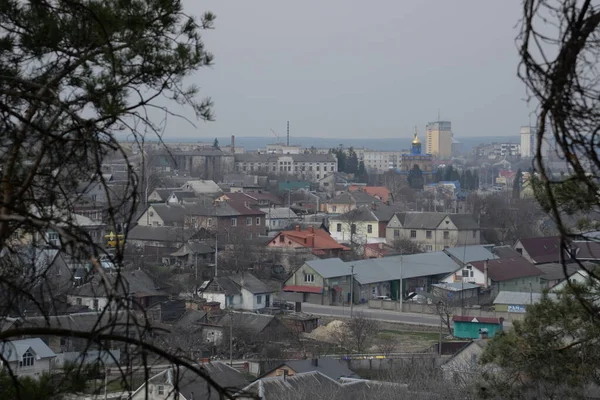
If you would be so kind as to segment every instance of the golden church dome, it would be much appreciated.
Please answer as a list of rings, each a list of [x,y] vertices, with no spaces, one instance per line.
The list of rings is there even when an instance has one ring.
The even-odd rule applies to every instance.
[[[415,127],[415,129],[414,138],[412,142],[413,145],[417,144],[421,144],[421,142],[419,138],[418,137],[417,131]]]

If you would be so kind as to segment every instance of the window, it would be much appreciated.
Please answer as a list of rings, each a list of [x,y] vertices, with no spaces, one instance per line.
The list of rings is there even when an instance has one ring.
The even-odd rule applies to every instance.
[[[97,299],[93,299],[93,310],[98,310],[99,308],[99,300]]]
[[[34,357],[31,351],[29,350],[27,350],[23,355],[22,360],[19,364],[20,367],[29,367],[34,365]]]
[[[257,302],[257,304],[262,304],[262,295],[258,295],[256,296]]]
[[[261,221],[260,217],[256,217],[256,225],[259,226],[261,225]]]
[[[82,305],[82,300],[81,298],[77,298],[76,300],[76,304],[78,305]]]
[[[445,239],[449,239],[449,231],[444,231],[443,234],[443,238]]]
[[[252,217],[246,217],[246,224],[247,226],[251,226],[252,224]]]
[[[398,230],[394,230],[394,237],[397,238],[400,236],[400,231]]]
[[[304,274],[304,282],[309,282],[307,283],[314,282],[314,274]]]
[[[426,237],[427,239],[431,239],[432,237],[432,231],[426,231]]]
[[[369,224],[367,226],[367,231],[368,233],[372,233],[373,229],[372,230],[372,226],[373,225]]]
[[[283,243],[285,240],[285,239],[284,235],[280,235],[279,238],[279,242]]]
[[[208,218],[207,221],[207,226],[212,227],[212,218]]]
[[[342,230],[342,225],[341,223],[337,223],[336,226],[336,230],[337,232],[341,232]]]
[[[356,224],[351,224],[351,234],[356,234]]]
[[[425,249],[427,252],[431,252],[433,249],[432,245],[427,245],[426,244]]]
[[[333,205],[332,208],[332,212],[336,212],[337,210],[337,206]]]
[[[411,230],[410,232],[410,236],[411,238],[415,238],[417,237],[417,233],[416,230]]]
[[[231,226],[237,226],[237,218],[231,218]]]
[[[158,385],[158,394],[160,395],[164,395],[165,393],[165,389],[164,385]]]

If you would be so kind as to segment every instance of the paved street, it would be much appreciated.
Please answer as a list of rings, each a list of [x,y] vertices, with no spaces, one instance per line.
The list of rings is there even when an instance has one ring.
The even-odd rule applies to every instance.
[[[431,326],[439,326],[440,322],[440,318],[436,315],[415,313],[403,313],[395,311],[391,311],[374,309],[370,309],[365,305],[359,305],[354,307],[354,313],[358,312],[370,318],[382,321],[396,323]],[[317,315],[337,317],[350,317],[350,307],[316,305],[307,303],[302,303],[302,311],[308,313]],[[511,323],[506,321],[504,324],[505,328],[511,328]]]

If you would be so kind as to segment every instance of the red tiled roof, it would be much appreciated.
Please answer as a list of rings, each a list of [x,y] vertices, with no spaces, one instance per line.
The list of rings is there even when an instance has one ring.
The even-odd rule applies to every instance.
[[[481,323],[496,324],[500,324],[502,323],[504,319],[502,318],[485,317],[463,316],[453,316],[452,321],[455,322],[464,322]]]
[[[332,249],[349,250],[349,248],[340,244],[325,231],[321,229],[308,228],[304,230],[297,230],[283,231],[274,237],[270,242],[277,240],[282,235],[284,235],[286,239],[289,239],[305,247],[309,247],[316,249],[328,250]],[[310,239],[314,234],[314,245],[310,247]]]
[[[390,194],[389,190],[385,187],[381,186],[358,186],[354,185],[349,187],[350,192],[361,190],[372,196],[378,197],[380,199],[384,202],[388,202]]]
[[[543,275],[544,273],[523,257],[510,257],[506,258],[503,258],[488,260],[488,277],[493,281],[503,281],[526,277]],[[474,262],[468,263],[483,273],[484,271],[484,265],[486,261],[476,261]]]
[[[311,286],[290,285],[286,285],[283,289],[285,291],[293,292],[314,293],[321,294],[322,292],[322,288]]]

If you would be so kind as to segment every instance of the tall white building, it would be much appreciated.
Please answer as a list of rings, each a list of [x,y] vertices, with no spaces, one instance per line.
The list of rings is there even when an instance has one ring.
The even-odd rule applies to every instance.
[[[536,135],[536,131],[537,131],[536,127],[526,126],[522,126],[520,129],[520,134],[521,142],[520,149],[521,157],[532,157],[535,152],[535,146],[534,139]]]

